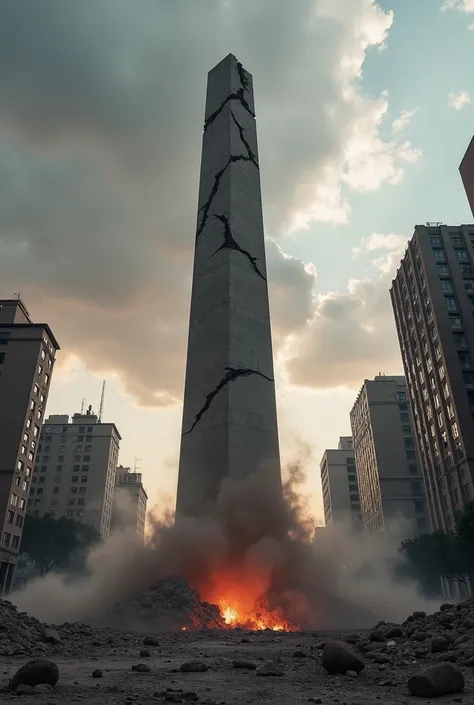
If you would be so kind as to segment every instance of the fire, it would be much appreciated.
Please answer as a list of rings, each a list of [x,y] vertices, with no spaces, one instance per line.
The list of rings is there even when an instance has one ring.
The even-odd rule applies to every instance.
[[[203,587],[198,588],[202,598],[208,602],[218,605],[224,621],[229,628],[242,628],[250,630],[297,631],[299,627],[283,614],[281,609],[270,607],[265,597],[268,587],[268,576],[261,575],[257,572],[251,574],[247,571],[227,570],[212,576],[211,580]]]

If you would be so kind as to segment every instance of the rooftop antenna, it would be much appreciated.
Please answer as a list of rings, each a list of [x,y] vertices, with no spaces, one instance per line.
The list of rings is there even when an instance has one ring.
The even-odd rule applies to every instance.
[[[80,411],[81,415],[85,415],[84,414],[85,398],[83,398],[81,404],[81,409]]]
[[[14,292],[13,297],[17,299],[18,300],[20,300],[21,296],[21,293],[19,292]]]
[[[101,423],[103,414],[104,404],[105,390],[106,384],[106,380],[103,380],[102,387],[100,402],[98,419],[98,423]]]

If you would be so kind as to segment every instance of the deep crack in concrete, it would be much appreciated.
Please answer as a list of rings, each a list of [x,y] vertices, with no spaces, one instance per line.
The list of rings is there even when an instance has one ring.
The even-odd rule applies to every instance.
[[[219,188],[220,181],[225,172],[230,165],[231,164],[240,161],[250,162],[256,164],[251,158],[245,155],[231,155],[228,161],[223,168],[218,171],[214,178],[214,183],[207,201],[199,210],[202,214],[202,218],[196,233],[196,240],[198,240],[207,222],[209,211],[210,208]]]
[[[248,251],[243,249],[237,242],[233,236],[230,225],[229,218],[225,215],[214,214],[213,218],[220,220],[224,227],[224,243],[210,256],[212,257],[220,251],[224,249],[232,249],[241,253],[247,258],[257,275],[266,281],[266,277],[260,271],[256,263],[258,258],[252,256]]]
[[[244,95],[244,89],[242,88],[237,91],[230,94],[210,116],[205,120],[204,125],[204,133],[218,116],[220,114],[227,103],[233,100],[239,101],[244,108],[248,111],[253,118],[255,118],[255,115],[251,109]]]
[[[259,168],[258,162],[245,136],[245,133],[243,128],[240,124],[232,111],[231,110],[231,115],[234,122],[239,132],[240,138],[242,142],[246,147],[249,159],[254,163],[257,168]]]
[[[226,374],[214,389],[206,397],[204,405],[196,415],[193,423],[190,429],[182,434],[187,435],[192,432],[195,427],[199,422],[204,414],[208,411],[214,399],[221,390],[230,383],[241,377],[247,377],[253,375],[257,375],[271,382],[275,381],[266,375],[258,371],[245,368],[239,368],[225,367]]]
[[[247,76],[247,73],[244,68],[241,62],[237,62],[237,69],[242,88],[245,90],[249,90],[249,80]]]

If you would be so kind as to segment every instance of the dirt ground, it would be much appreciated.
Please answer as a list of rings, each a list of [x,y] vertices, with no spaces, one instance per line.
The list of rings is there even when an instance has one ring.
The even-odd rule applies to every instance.
[[[97,648],[92,645],[90,658],[75,659],[51,656],[59,667],[60,679],[55,689],[48,692],[21,696],[11,693],[0,693],[0,703],[20,698],[38,705],[83,702],[92,705],[144,705],[161,702],[191,702],[228,705],[248,703],[266,703],[296,705],[303,703],[362,705],[374,703],[390,705],[420,701],[409,694],[406,685],[408,677],[427,664],[414,662],[377,665],[367,660],[365,670],[357,677],[328,675],[321,666],[321,646],[327,639],[342,636],[320,632],[301,634],[235,632],[185,633],[158,635],[159,646],[149,647],[143,645],[143,634],[129,635],[123,645],[109,649],[104,644]],[[285,673],[281,676],[259,676],[255,670],[235,669],[232,663],[234,659],[252,660],[259,667],[268,660],[278,660]],[[437,698],[436,703],[451,702],[474,703],[474,669],[465,669],[466,689],[462,695]],[[3,658],[3,685],[27,659],[23,657]],[[208,666],[208,671],[199,673],[182,673],[179,666],[189,660],[200,660]],[[146,664],[151,669],[148,673],[134,672],[131,667],[140,663]],[[103,678],[92,678],[94,669],[102,669]],[[149,649],[150,657],[140,657],[140,649]]]

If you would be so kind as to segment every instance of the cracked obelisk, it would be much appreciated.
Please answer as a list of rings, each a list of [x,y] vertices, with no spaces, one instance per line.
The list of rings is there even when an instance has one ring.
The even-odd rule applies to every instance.
[[[272,348],[257,141],[252,78],[233,55],[229,55],[209,72],[205,113],[190,317],[176,511],[178,515],[198,516],[212,513],[222,481],[226,477],[236,478],[262,471],[266,473],[269,481],[281,489],[281,477]]]

